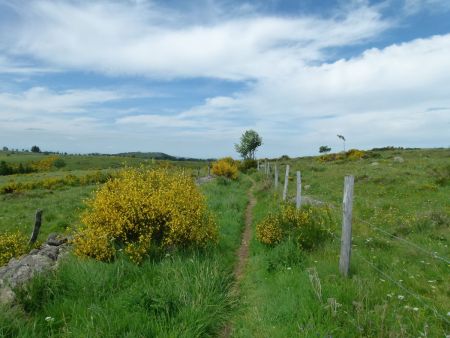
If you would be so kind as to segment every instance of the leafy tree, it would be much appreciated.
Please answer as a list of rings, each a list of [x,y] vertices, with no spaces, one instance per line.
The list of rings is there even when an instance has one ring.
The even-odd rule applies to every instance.
[[[262,139],[255,130],[246,130],[240,139],[240,144],[235,144],[235,150],[245,159],[255,159],[255,153],[258,147],[262,145]]]
[[[319,151],[319,153],[327,153],[331,151],[331,148],[327,146],[320,146]]]
[[[38,153],[42,152],[41,151],[39,147],[35,145],[31,147],[31,152]]]
[[[7,152],[9,150],[8,147],[4,146],[2,147],[4,148],[2,148],[4,152]]]

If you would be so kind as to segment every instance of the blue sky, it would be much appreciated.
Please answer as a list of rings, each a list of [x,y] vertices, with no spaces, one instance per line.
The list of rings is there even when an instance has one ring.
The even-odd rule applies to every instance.
[[[316,154],[321,145],[327,145],[337,152],[342,146],[336,135],[341,134],[347,138],[347,147],[365,149],[382,146],[427,147],[450,146],[450,0],[408,0],[348,1],[338,0],[256,1],[252,2],[203,0],[197,1],[16,1],[0,0],[0,145],[22,149],[37,143],[42,149],[82,153],[93,152],[160,151],[179,156],[205,157],[236,156],[233,145],[245,129],[257,129],[264,141],[258,156],[296,156]]]

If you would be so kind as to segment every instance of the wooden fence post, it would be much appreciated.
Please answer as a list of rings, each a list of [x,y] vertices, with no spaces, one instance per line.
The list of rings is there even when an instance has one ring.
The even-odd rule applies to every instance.
[[[274,177],[275,175],[274,181],[274,185],[276,191],[278,188],[278,179],[279,181],[278,167],[276,163],[275,162],[274,173]]]
[[[283,201],[285,201],[287,197],[288,182],[289,176],[289,165],[286,165],[286,169],[284,185],[283,194]]]
[[[208,163],[208,177],[212,176],[211,175],[211,166],[209,161]]]
[[[43,211],[41,209],[37,209],[36,211],[35,218],[35,222],[33,230],[32,235],[29,241],[29,245],[31,245],[35,243],[37,239],[40,229],[42,222],[42,215]]]
[[[343,220],[342,227],[341,246],[341,250],[339,264],[339,269],[341,274],[346,277],[348,276],[349,272],[351,253],[352,226],[352,212],[353,196],[354,180],[354,176],[346,176],[344,183],[343,206]]]
[[[296,208],[299,209],[301,205],[301,175],[300,171],[298,171],[296,172],[297,180],[297,186],[296,203]]]
[[[258,159],[257,164],[257,170],[259,173],[260,169],[260,162]]]

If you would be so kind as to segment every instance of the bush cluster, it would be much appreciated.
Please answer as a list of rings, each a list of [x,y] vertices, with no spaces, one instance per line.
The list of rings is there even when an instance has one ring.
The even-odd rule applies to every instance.
[[[213,163],[212,168],[212,172],[214,175],[221,176],[234,180],[238,178],[238,165],[236,161],[235,161],[230,157],[225,157]]]
[[[0,194],[5,194],[24,191],[38,189],[47,189],[51,190],[59,187],[70,186],[81,186],[93,184],[98,183],[103,183],[113,176],[111,173],[104,173],[100,171],[82,176],[77,176],[70,174],[63,177],[52,177],[41,180],[36,181],[24,182],[9,182],[0,187]]]
[[[12,233],[4,233],[0,234],[0,266],[7,264],[11,258],[20,256],[26,253],[28,249],[27,238],[22,233],[17,231]]]
[[[96,191],[95,195],[87,203],[87,209],[82,216],[83,226],[75,236],[75,254],[92,257],[104,261],[110,261],[116,256],[118,251],[122,251],[135,262],[139,262],[153,249],[159,250],[169,247],[189,246],[193,245],[201,247],[216,241],[218,234],[217,226],[207,208],[204,197],[194,182],[188,175],[178,172],[170,172],[164,169],[152,170],[142,168],[138,169],[125,169],[119,173],[117,177],[110,180]]]
[[[304,206],[300,209],[296,209],[294,205],[284,204],[278,212],[274,214],[270,214],[260,223],[256,226],[256,235],[258,240],[262,243],[269,245],[275,245],[289,237],[295,240],[300,247],[305,250],[311,250],[315,248],[332,236],[332,230],[334,227],[334,220],[332,219],[330,211],[328,207],[320,207]]]
[[[37,171],[28,164],[24,164],[20,163],[16,164],[11,164],[4,161],[0,161],[0,176],[17,174],[21,174],[34,172]]]
[[[59,169],[66,165],[65,161],[61,157],[55,156],[50,156],[38,161],[29,162],[22,164],[24,163],[8,163],[4,161],[0,161],[0,175],[8,175],[29,173],[41,171],[50,171],[54,167]]]
[[[246,173],[252,169],[256,169],[257,167],[257,161],[253,159],[245,159],[239,163],[239,170],[245,173]]]
[[[367,152],[360,150],[356,149],[352,149],[344,153],[338,153],[323,155],[318,158],[320,162],[328,162],[342,160],[358,160],[369,157]]]

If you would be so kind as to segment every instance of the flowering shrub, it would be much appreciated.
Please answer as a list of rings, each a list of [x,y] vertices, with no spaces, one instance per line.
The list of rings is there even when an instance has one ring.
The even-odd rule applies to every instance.
[[[103,183],[113,176],[111,173],[106,173],[99,171],[82,176],[77,176],[70,174],[63,177],[52,177],[41,180],[36,181],[24,182],[14,182],[16,181],[9,182],[2,186],[0,186],[0,194],[5,194],[23,191],[38,189],[47,189],[51,190],[59,187],[68,186],[81,186],[93,184],[98,183]]]
[[[352,149],[348,151],[347,150],[346,157],[347,159],[352,160],[358,160],[364,158],[366,154],[365,152],[357,149]]]
[[[358,160],[364,158],[368,158],[369,154],[367,152],[360,150],[356,149],[352,149],[344,153],[339,153],[323,155],[318,158],[319,162],[328,162],[342,160]]]
[[[214,175],[221,176],[231,179],[235,180],[238,176],[238,166],[236,162],[230,157],[226,157],[214,162],[212,168],[212,172]]]
[[[49,171],[54,165],[55,161],[57,161],[61,158],[57,156],[48,156],[50,157],[46,157],[41,160],[36,162],[32,162],[31,165],[32,168],[37,171]]]
[[[269,245],[273,245],[279,243],[283,237],[283,233],[278,215],[274,215],[270,214],[270,215],[266,217],[263,221],[256,226],[256,235],[258,240],[262,243]]]
[[[258,240],[264,244],[273,245],[278,243],[288,237],[295,239],[298,245],[305,250],[311,250],[318,246],[327,239],[331,237],[334,222],[327,207],[316,207],[308,206],[297,209],[292,205],[284,204],[277,214],[267,216],[256,228],[256,235]]]
[[[75,254],[89,256],[99,260],[108,261],[114,258],[118,250],[122,249],[133,261],[138,262],[147,254],[151,248],[164,248],[172,246],[186,246],[190,245],[203,246],[216,240],[218,233],[216,224],[208,211],[204,198],[192,179],[184,173],[172,173],[163,169],[152,170],[142,169],[125,169],[119,173],[117,178],[109,180],[105,185],[98,189],[94,197],[87,202],[88,209],[82,216],[83,226],[75,237]]]
[[[27,242],[27,238],[23,234],[19,232],[15,232],[13,233],[6,233],[0,234],[0,266],[7,264],[11,258],[20,256],[26,253],[28,248]]]

